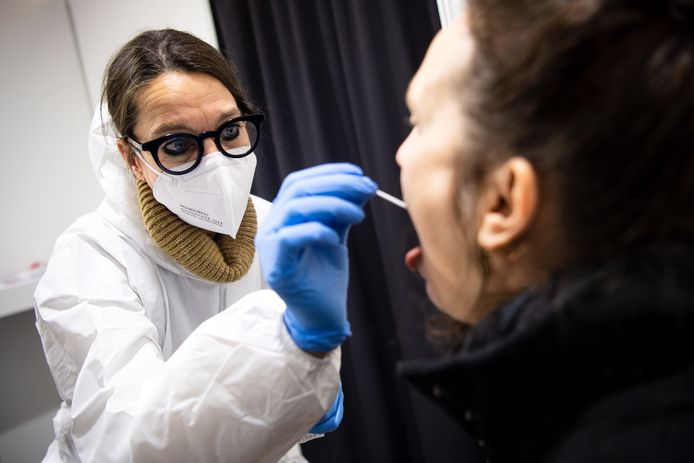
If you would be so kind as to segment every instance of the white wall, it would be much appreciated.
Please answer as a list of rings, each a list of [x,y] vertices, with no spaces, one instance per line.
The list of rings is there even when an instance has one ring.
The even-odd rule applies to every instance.
[[[0,275],[27,267],[33,261],[47,260],[56,237],[78,216],[96,207],[103,195],[93,174],[87,157],[86,142],[90,110],[65,4],[59,0],[0,0],[0,102],[0,131],[2,138],[0,145],[0,214],[2,225],[0,232]]]
[[[83,60],[90,99],[94,106],[98,102],[103,72],[109,58],[121,45],[141,31],[148,29],[175,28],[189,32],[217,47],[218,43],[208,0],[68,0],[74,23],[80,51]]]
[[[216,46],[217,42],[209,5],[205,0],[0,0],[0,134],[2,138],[0,145],[0,275],[27,268],[32,261],[47,261],[57,236],[79,216],[95,209],[104,196],[92,171],[87,152],[87,135],[91,114],[99,99],[101,76],[107,60],[119,46],[143,29],[170,27],[189,31]],[[31,287],[20,290],[0,290],[0,447],[0,462],[18,463],[39,461],[52,437],[51,417],[59,400],[46,365],[30,311],[4,310],[10,306],[31,307]]]

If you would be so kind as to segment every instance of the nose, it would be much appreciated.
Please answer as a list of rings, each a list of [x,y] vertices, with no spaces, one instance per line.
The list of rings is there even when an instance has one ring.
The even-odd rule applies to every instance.
[[[203,156],[205,156],[214,152],[218,151],[218,149],[212,137],[209,137],[203,140]]]
[[[402,167],[403,157],[411,132],[410,133],[400,145],[396,153],[395,159],[396,163],[399,167]]]

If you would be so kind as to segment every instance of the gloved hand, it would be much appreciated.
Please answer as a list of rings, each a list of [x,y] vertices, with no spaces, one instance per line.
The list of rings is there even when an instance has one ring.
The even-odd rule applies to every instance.
[[[343,403],[344,397],[341,384],[340,385],[337,396],[331,407],[319,421],[319,422],[310,429],[309,432],[315,434],[322,434],[336,430],[339,426],[343,417],[344,411]]]
[[[363,205],[375,193],[377,186],[372,180],[364,176],[360,168],[351,164],[342,163],[323,165],[292,173],[285,179],[268,216],[259,228],[255,241],[265,279],[287,305],[284,321],[290,335],[299,347],[308,352],[322,353],[330,351],[342,344],[351,333],[346,313],[348,274],[347,234],[350,227],[364,218]]]

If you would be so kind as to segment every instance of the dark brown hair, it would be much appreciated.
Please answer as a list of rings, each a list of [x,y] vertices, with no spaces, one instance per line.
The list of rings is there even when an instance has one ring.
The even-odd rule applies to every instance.
[[[464,106],[474,124],[473,142],[476,170],[481,172],[512,154],[526,157],[543,174],[556,180],[562,224],[575,258],[589,258],[694,236],[694,81],[694,0],[469,0],[470,25],[476,49],[465,93],[471,95]]]
[[[209,44],[188,33],[170,29],[145,31],[128,42],[111,58],[103,78],[102,103],[106,102],[116,130],[120,136],[133,136],[132,130],[137,120],[136,99],[139,91],[158,76],[167,72],[198,72],[207,74],[219,80],[233,95],[242,114],[254,113],[256,109],[241,85],[234,69],[221,53]]]

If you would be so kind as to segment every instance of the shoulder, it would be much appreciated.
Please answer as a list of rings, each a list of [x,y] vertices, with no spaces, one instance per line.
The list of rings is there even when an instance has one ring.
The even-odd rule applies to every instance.
[[[87,257],[92,254],[99,254],[103,255],[104,248],[109,247],[107,243],[114,243],[119,239],[117,230],[109,225],[96,211],[79,218],[68,227],[56,240],[52,254],[49,260],[49,264],[58,260],[64,260],[77,253],[82,257]]]
[[[102,216],[98,210],[79,218],[62,233],[57,239],[50,260],[61,259],[69,256],[86,258],[95,257],[100,259],[107,258],[125,264],[132,261],[136,257],[141,259],[145,257],[133,240],[122,232]],[[74,254],[79,252],[79,256]]]
[[[694,461],[694,447],[691,443],[691,437],[694,433],[694,367],[689,367],[675,373],[621,391],[594,404],[557,443],[549,455],[548,462],[578,462],[606,461],[617,462],[638,461],[647,462]]]
[[[93,212],[79,218],[59,236],[56,242],[45,273],[38,285],[35,294],[35,303],[40,306],[44,300],[70,295],[79,299],[86,297],[95,292],[104,297],[124,297],[122,288],[127,288],[127,297],[131,299],[133,290],[140,285],[136,282],[146,282],[156,277],[153,263],[135,247],[131,239],[124,235],[97,212]]]

